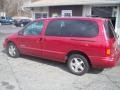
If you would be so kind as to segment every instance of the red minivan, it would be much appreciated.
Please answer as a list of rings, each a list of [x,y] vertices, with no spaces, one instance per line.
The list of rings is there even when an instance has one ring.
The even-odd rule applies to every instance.
[[[21,54],[29,55],[33,56],[61,62],[66,63],[69,69],[73,74],[82,75],[86,73],[91,68],[98,68],[100,69],[113,67],[114,66],[118,63],[120,55],[118,46],[117,39],[114,29],[109,19],[88,17],[83,18],[83,17],[72,17],[68,18],[51,18],[36,20],[31,23],[25,27],[20,31],[19,32],[9,36],[5,39],[4,44],[4,48],[6,48],[8,55],[14,58],[18,57]]]

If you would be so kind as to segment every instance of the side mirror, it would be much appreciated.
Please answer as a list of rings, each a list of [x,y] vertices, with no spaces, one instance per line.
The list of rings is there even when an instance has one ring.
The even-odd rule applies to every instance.
[[[22,36],[23,34],[23,30],[22,30],[18,32],[18,35]]]

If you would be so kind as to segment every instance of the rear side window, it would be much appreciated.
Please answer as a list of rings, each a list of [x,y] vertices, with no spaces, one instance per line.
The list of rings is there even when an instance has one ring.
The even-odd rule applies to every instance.
[[[60,24],[61,26],[61,21],[57,20],[53,21],[51,21],[48,26],[46,31],[46,35],[51,36],[60,36],[61,34],[61,28]]]
[[[110,21],[106,21],[104,27],[105,25],[105,28],[106,34],[108,38],[115,38],[115,31],[113,26],[111,22]]]
[[[97,36],[99,31],[97,26],[96,22],[94,22],[86,20],[55,20],[51,22],[50,22],[47,29],[46,34],[46,35],[51,36],[58,36],[73,37],[93,37]]]

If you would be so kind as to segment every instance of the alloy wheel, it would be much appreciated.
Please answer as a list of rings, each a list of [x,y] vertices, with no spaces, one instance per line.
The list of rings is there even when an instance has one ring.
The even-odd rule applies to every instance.
[[[75,71],[77,73],[82,72],[84,70],[85,66],[84,62],[79,58],[74,58],[71,60],[71,64],[70,64],[73,71]]]
[[[8,51],[11,56],[15,56],[16,54],[16,47],[14,45],[10,45],[8,49]]]

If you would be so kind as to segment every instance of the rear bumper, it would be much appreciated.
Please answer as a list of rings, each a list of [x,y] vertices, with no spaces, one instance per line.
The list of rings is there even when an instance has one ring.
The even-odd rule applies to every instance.
[[[114,57],[91,57],[92,62],[91,60],[92,64],[92,67],[95,68],[111,68],[115,66],[120,65],[120,53]]]

